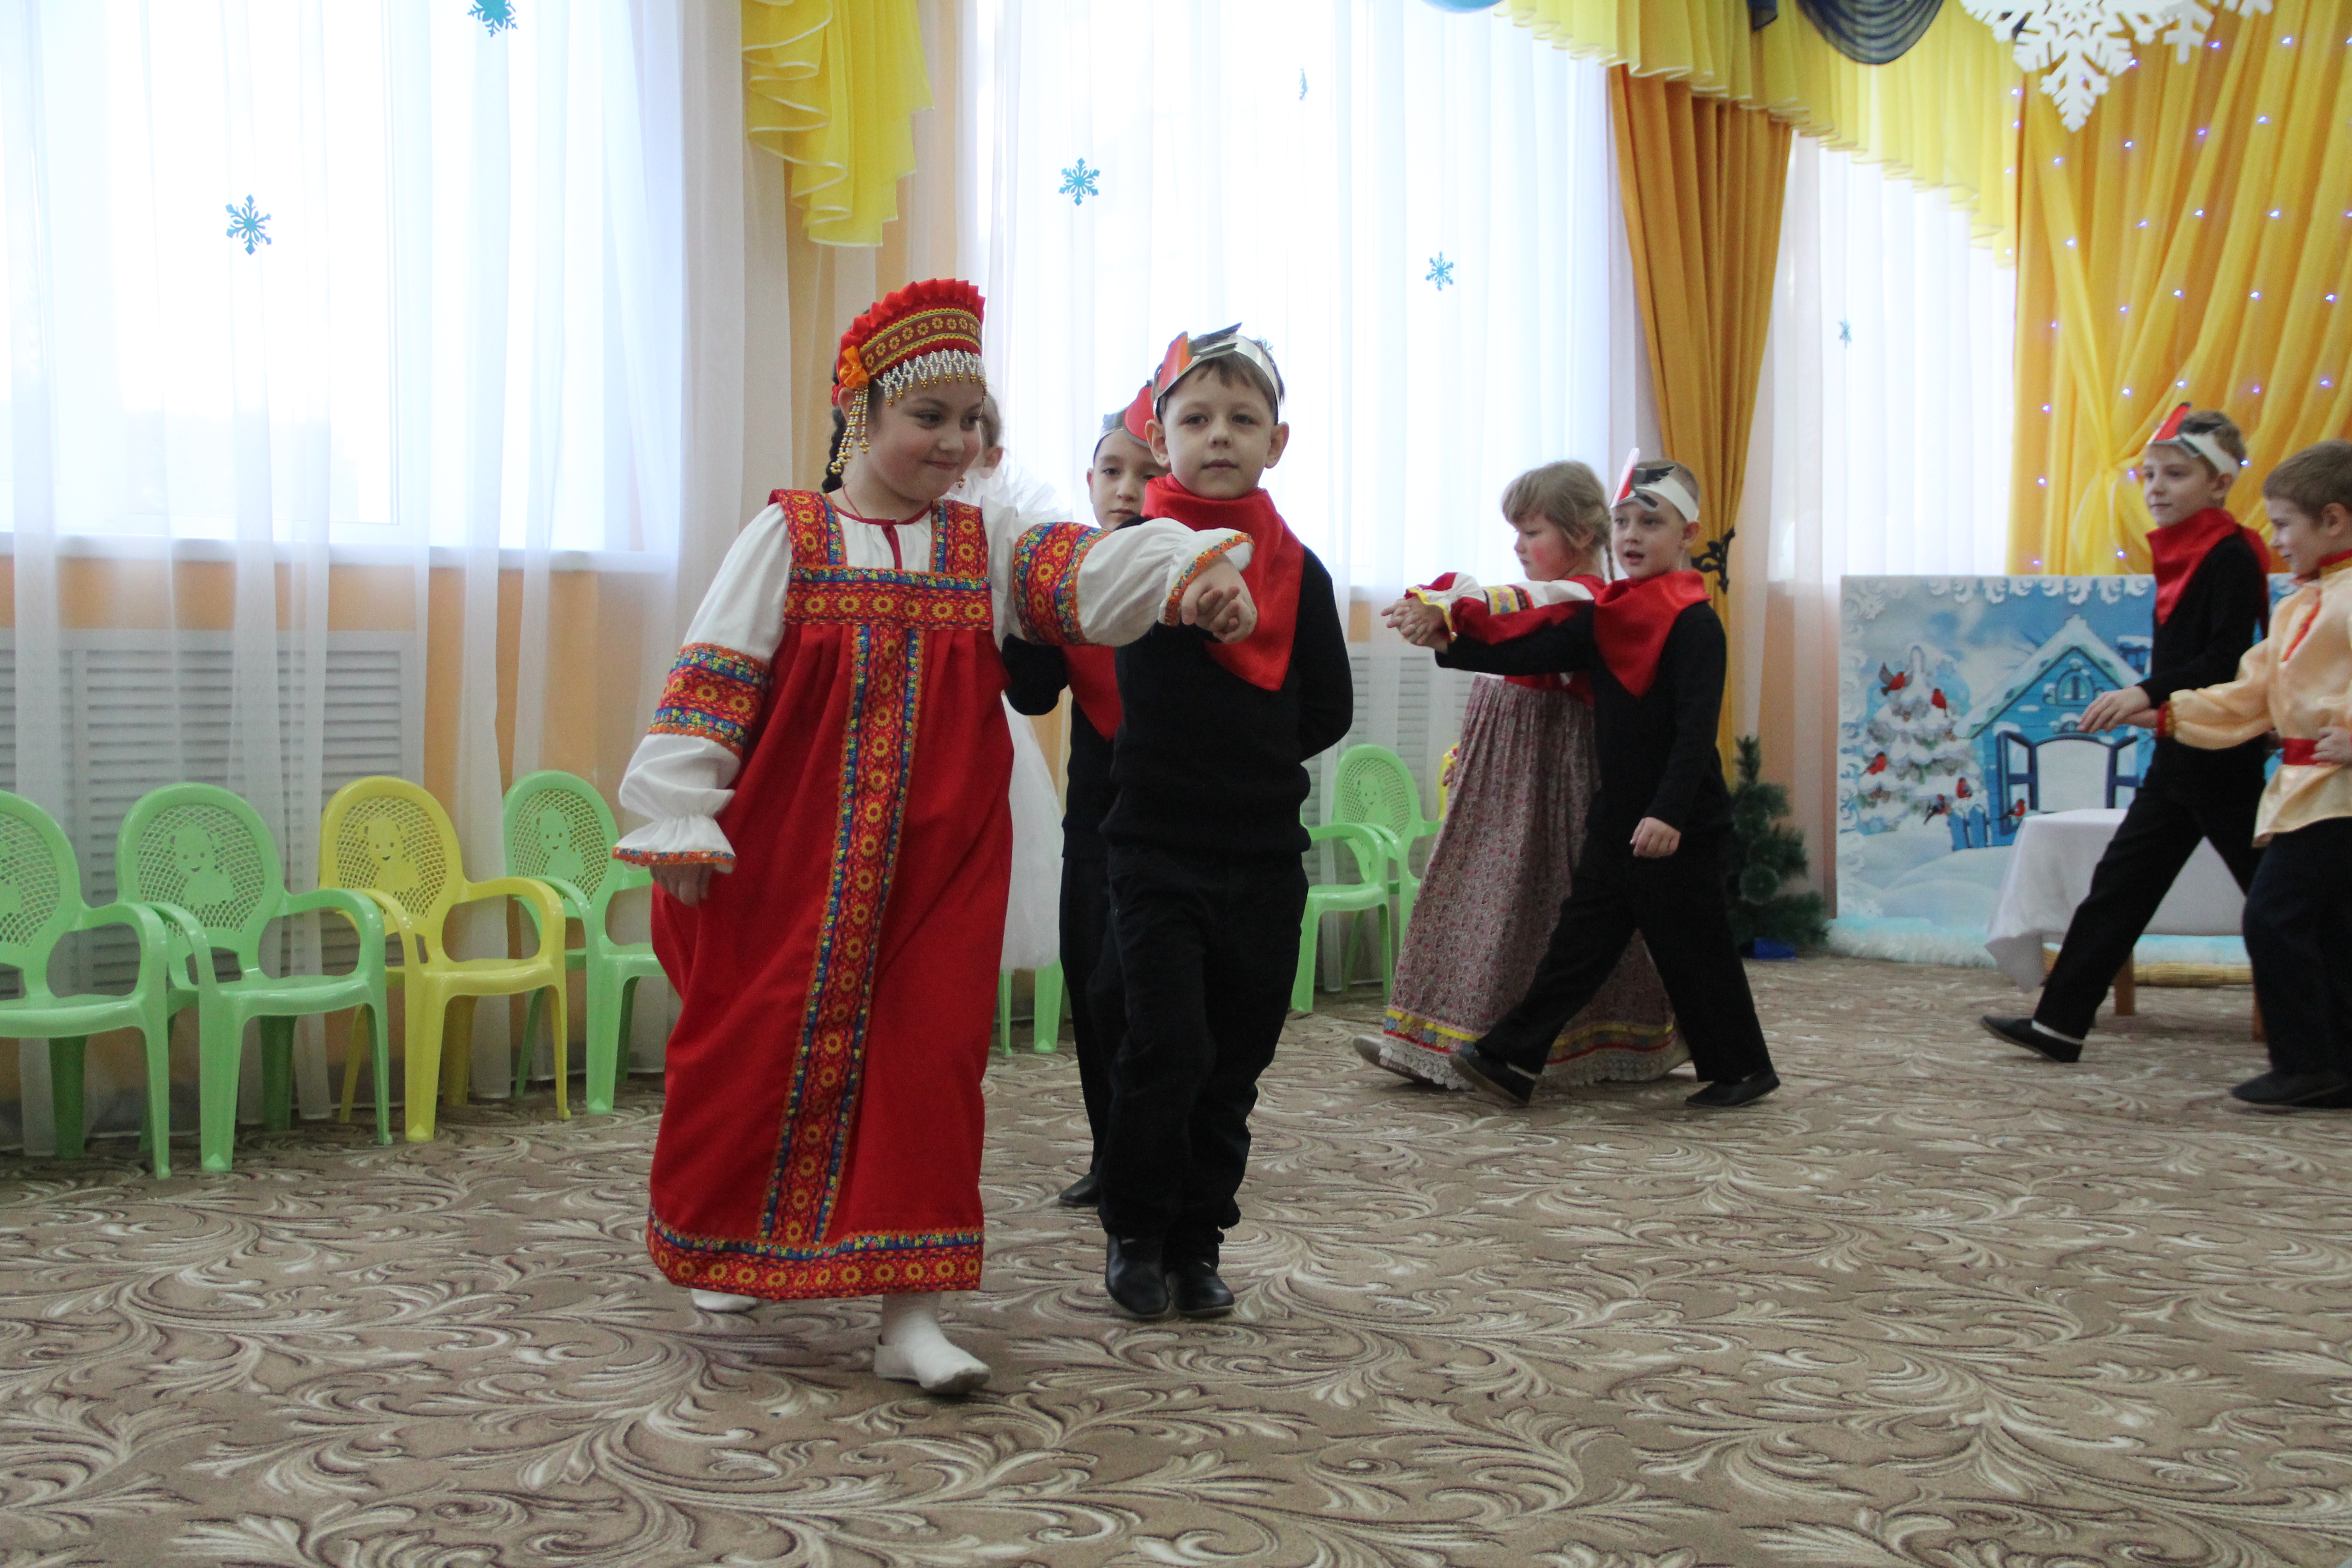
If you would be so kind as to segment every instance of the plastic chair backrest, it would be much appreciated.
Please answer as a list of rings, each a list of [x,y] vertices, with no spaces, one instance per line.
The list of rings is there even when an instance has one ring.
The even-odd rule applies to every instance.
[[[507,794],[504,809],[504,838],[509,874],[569,881],[596,910],[609,901],[611,874],[621,864],[611,858],[618,831],[606,804],[585,781],[562,770],[541,770],[520,778]]]
[[[1393,752],[1378,745],[1360,744],[1343,753],[1338,764],[1332,821],[1370,823],[1388,830],[1403,845],[1422,826],[1418,792],[1408,768]]]
[[[352,781],[331,798],[320,826],[320,885],[376,891],[403,909],[412,928],[432,938],[437,950],[441,924],[463,886],[462,862],[453,825],[434,797],[420,786],[397,777],[375,776]]]
[[[117,866],[120,897],[127,901],[170,903],[192,914],[215,947],[231,949],[246,971],[258,969],[261,936],[285,898],[282,868],[272,837],[249,804],[226,790],[201,784],[184,784],[156,789],[134,803],[117,837]]]
[[[18,969],[24,994],[29,1001],[50,998],[47,972],[50,953],[82,911],[77,863],[63,832],[40,806],[23,797],[0,791],[0,963]]]

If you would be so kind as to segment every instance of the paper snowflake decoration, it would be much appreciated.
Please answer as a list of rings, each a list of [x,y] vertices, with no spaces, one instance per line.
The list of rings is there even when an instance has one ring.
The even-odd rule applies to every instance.
[[[2079,131],[2114,74],[2133,67],[2132,40],[2143,45],[2160,39],[2175,47],[2177,60],[2186,63],[2191,50],[2204,43],[2214,13],[2197,0],[1962,0],[1965,9],[2012,43],[2021,69],[2045,72],[2038,85],[2053,99],[2068,131]],[[2233,14],[2248,16],[2271,12],[2271,0],[2216,0]]]
[[[1425,280],[1432,281],[1440,293],[1444,287],[1455,281],[1454,275],[1455,264],[1446,259],[1441,252],[1431,259]]]
[[[517,26],[511,0],[475,0],[467,14],[483,23],[488,33],[494,37],[500,32]]]
[[[242,207],[229,204],[226,208],[232,220],[226,233],[229,238],[242,241],[247,255],[253,255],[258,246],[271,243],[270,237],[264,230],[270,215],[259,213],[253,196],[249,195]]]
[[[1062,170],[1063,181],[1057,193],[1071,195],[1075,205],[1081,205],[1087,196],[1099,195],[1097,181],[1102,170],[1089,167],[1081,156],[1074,164]]]

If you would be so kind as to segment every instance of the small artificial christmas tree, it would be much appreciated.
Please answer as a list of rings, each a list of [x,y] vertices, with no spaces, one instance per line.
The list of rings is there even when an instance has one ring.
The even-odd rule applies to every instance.
[[[1756,736],[1738,738],[1737,783],[1732,791],[1733,835],[1727,865],[1727,895],[1734,936],[1743,951],[1767,956],[1763,944],[1772,943],[1787,950],[1772,955],[1784,956],[1822,942],[1826,934],[1823,898],[1817,892],[1784,891],[1788,879],[1806,875],[1808,864],[1802,832],[1779,824],[1790,809],[1785,787],[1760,780],[1760,742]]]

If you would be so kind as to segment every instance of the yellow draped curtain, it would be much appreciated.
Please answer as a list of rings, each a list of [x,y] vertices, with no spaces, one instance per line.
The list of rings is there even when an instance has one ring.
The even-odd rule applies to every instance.
[[[1700,480],[1704,545],[1727,556],[1727,535],[1739,511],[1749,437],[1769,322],[1792,129],[1760,111],[1696,93],[1686,81],[1635,76],[1621,66],[1609,74],[1622,196],[1665,455],[1693,469]],[[1728,605],[1720,581],[1710,574],[1711,599],[1728,625]],[[1729,740],[1734,714],[1725,702],[1718,740]],[[1727,689],[1738,689],[1736,668]]]
[[[2334,1],[2281,0],[2273,13],[2241,19],[2219,14],[2210,47],[2181,66],[2163,48],[2139,49],[2139,68],[2118,75],[2081,132],[2067,132],[2042,94],[2032,94],[2025,117],[2017,372],[2019,389],[2011,568],[2054,573],[2147,572],[2149,519],[2127,471],[2167,412],[2180,400],[2225,409],[2246,433],[2253,459],[2230,498],[2242,521],[2261,527],[2260,480],[2279,459],[2309,442],[2352,432],[2352,78],[2344,15]]]
[[[1948,189],[1969,210],[1978,234],[2006,256],[2011,248],[2011,175],[2021,76],[2009,46],[1957,4],[1948,4],[1913,48],[1886,66],[1864,66],[1840,54],[1791,3],[1783,5],[1778,21],[1751,32],[1746,7],[1736,0],[1508,0],[1511,18],[1559,47],[1629,67],[1636,76],[1679,79],[1698,92],[1763,110],[1832,146],[1878,163],[1922,186]]]
[[[788,194],[803,215],[807,237],[824,245],[875,246],[897,213],[897,183],[917,165],[909,116],[931,102],[915,0],[741,0],[747,133],[755,143],[782,157],[790,166]]]

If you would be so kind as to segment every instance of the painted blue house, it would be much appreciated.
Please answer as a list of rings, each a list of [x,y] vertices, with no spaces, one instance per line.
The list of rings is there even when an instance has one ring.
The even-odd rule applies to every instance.
[[[2025,814],[2128,805],[2144,773],[2146,732],[2133,728],[2095,736],[2079,733],[2082,712],[2098,695],[2135,684],[2146,671],[2149,640],[2140,636],[2120,639],[2134,646],[2120,651],[2099,637],[2081,616],[2071,616],[2049,640],[2021,662],[2012,679],[1986,697],[1970,714],[1961,732],[1974,746],[1989,795],[1990,843],[2007,843]]]

